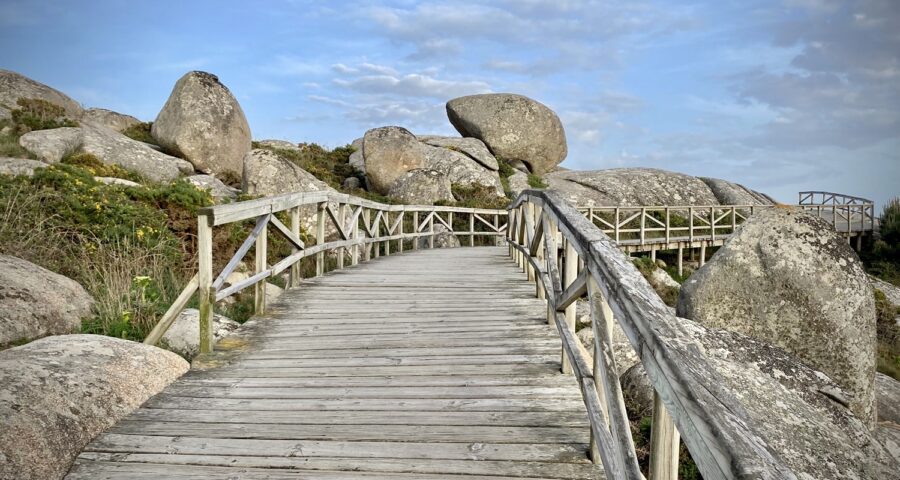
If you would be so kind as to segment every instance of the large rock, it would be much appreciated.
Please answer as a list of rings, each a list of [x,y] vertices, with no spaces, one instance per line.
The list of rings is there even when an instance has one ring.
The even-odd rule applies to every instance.
[[[619,376],[624,400],[627,408],[631,414],[630,417],[638,419],[652,415],[653,407],[653,399],[654,389],[646,373],[642,364],[636,363]]]
[[[120,133],[101,126],[91,125],[84,125],[81,129],[83,137],[81,150],[95,156],[104,163],[117,165],[136,172],[149,180],[159,182],[169,182],[185,174],[192,174],[194,170],[193,166],[187,161],[157,151],[142,142],[134,140]]]
[[[363,138],[358,138],[351,143],[351,147],[355,150],[351,154],[347,162],[365,175],[366,172],[365,162],[363,154]]]
[[[82,128],[73,127],[58,128],[33,131],[26,133],[19,138],[19,144],[42,161],[46,163],[56,163],[76,151],[82,146],[83,138]]]
[[[725,205],[770,205],[774,203],[772,199],[763,194],[750,189],[739,184],[720,179],[705,177],[697,177],[709,187],[720,204]]]
[[[507,160],[518,160],[527,164],[532,173],[540,175],[550,171],[565,159],[567,152],[566,136],[562,124],[556,114],[543,104],[524,96],[512,94],[483,94],[457,98],[447,102],[446,109],[450,121],[460,134],[465,137],[474,137],[484,142],[493,154]]]
[[[262,147],[266,147],[286,150],[297,151],[301,151],[297,144],[285,140],[269,139],[265,140],[258,141],[255,143]]]
[[[9,118],[11,110],[18,108],[17,101],[21,98],[46,100],[63,108],[68,116],[76,120],[82,115],[83,109],[78,103],[63,93],[15,72],[0,69],[0,119]]]
[[[441,172],[430,169],[416,169],[408,172],[394,182],[387,194],[405,204],[420,205],[431,205],[439,201],[454,201],[451,189],[451,184],[447,176]]]
[[[177,81],[170,96],[152,125],[151,134],[164,148],[180,153],[200,171],[212,174],[232,174],[240,178],[243,167],[243,158],[251,148],[251,131],[240,105],[231,93],[214,75],[205,72],[193,71],[186,74]]]
[[[586,171],[556,171],[543,176],[550,189],[563,195],[568,202],[579,206],[646,206],[669,205],[716,205],[720,203],[708,186],[698,178],[679,173],[649,168],[619,168],[606,170]]]
[[[94,300],[77,282],[19,258],[0,254],[0,318],[0,347],[16,342],[39,338],[48,335],[68,334],[79,331],[81,326],[81,319],[90,315]]]
[[[0,417],[4,426],[0,429],[0,479],[40,480],[59,479],[65,475],[74,459],[93,438],[146,401],[188,370],[189,364],[174,353],[139,343],[98,335],[67,335],[45,338],[25,345],[0,352]]]
[[[497,161],[482,141],[475,138],[452,137],[429,135],[427,136],[417,136],[421,142],[432,146],[445,148],[460,152],[476,161],[484,167],[495,172],[500,169]]]
[[[425,156],[418,140],[412,133],[401,127],[389,126],[374,129],[367,131],[363,140],[363,155],[365,163],[365,170],[369,186],[378,192],[386,194],[395,181],[408,171],[426,167]]]
[[[856,255],[842,238],[822,219],[794,208],[772,208],[755,213],[712,258],[683,284],[677,307],[678,315],[692,319],[714,328],[721,328],[741,333],[782,348],[829,375],[848,393],[849,409],[870,426],[874,424],[875,322],[874,302],[868,279]]]
[[[300,167],[295,163],[267,149],[252,149],[244,158],[242,185],[243,192],[252,195],[267,196],[297,192],[334,191],[331,187]],[[301,219],[303,228],[307,231],[314,231],[317,213],[315,204],[301,207]],[[326,222],[329,236],[334,230],[330,222]]]
[[[162,340],[168,349],[190,359],[199,354],[199,310],[191,308],[183,310],[163,336]],[[222,315],[214,314],[212,328],[215,341],[225,338],[239,328],[240,324]]]
[[[435,222],[434,229],[434,235],[433,248],[457,248],[461,246],[459,239],[445,226]],[[418,239],[418,246],[423,249],[429,247],[430,240],[428,236],[423,236]]]
[[[47,166],[45,163],[35,160],[16,158],[0,157],[0,175],[17,176],[22,175],[32,177],[36,168],[42,168]]]
[[[446,148],[422,145],[421,149],[424,153],[427,168],[438,171],[445,175],[451,185],[460,185],[468,187],[479,185],[493,189],[498,198],[504,196],[504,191],[497,172],[489,170],[471,158],[457,151]]]
[[[224,201],[236,199],[240,191],[225,184],[220,180],[211,175],[199,174],[185,177],[185,180],[202,190],[208,191],[215,201],[219,203]]]
[[[521,192],[532,188],[528,181],[528,175],[521,171],[516,170],[513,174],[507,177],[510,192],[514,197],[518,197],[521,193]]]
[[[324,182],[318,179],[295,163],[267,149],[253,149],[243,158],[242,192],[252,195],[267,196],[289,193],[333,190]]]
[[[140,120],[132,116],[101,108],[92,108],[84,111],[81,121],[87,123],[102,126],[112,130],[120,132],[135,125],[142,123]]]
[[[880,373],[876,373],[875,378],[876,401],[877,407],[877,418],[878,422],[891,422],[900,426],[900,381],[886,375]]]

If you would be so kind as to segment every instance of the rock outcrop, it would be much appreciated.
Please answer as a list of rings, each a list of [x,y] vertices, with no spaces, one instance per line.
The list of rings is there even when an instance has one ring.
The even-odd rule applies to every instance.
[[[4,419],[0,432],[0,478],[28,480],[62,479],[74,459],[90,440],[146,401],[188,370],[189,364],[174,353],[139,343],[97,335],[65,335],[45,338],[25,345],[0,352],[0,418]]]
[[[135,125],[142,123],[140,120],[132,116],[101,108],[92,108],[84,111],[80,121],[97,125],[116,131],[120,132]]]
[[[0,175],[17,176],[22,175],[32,177],[36,168],[42,168],[47,166],[45,163],[35,160],[16,158],[0,157]]]
[[[168,349],[188,359],[194,358],[199,352],[199,309],[188,308],[181,313],[162,337],[162,341]],[[214,342],[229,335],[239,328],[240,324],[222,315],[214,314],[212,326]]]
[[[540,175],[550,171],[565,159],[567,152],[566,136],[561,122],[556,114],[543,104],[524,96],[512,94],[484,94],[461,97],[451,100],[445,104],[449,120],[463,137],[473,137],[482,141],[494,155],[510,161],[514,160],[526,163],[531,172]]]
[[[421,205],[431,205],[439,201],[454,201],[450,182],[447,176],[438,171],[430,169],[416,169],[408,172],[394,182],[389,191],[388,195],[406,204]]]
[[[900,428],[900,382],[891,377],[880,373],[876,373],[875,378],[875,386],[877,410],[877,418],[878,422],[891,422],[895,424]]]
[[[270,139],[255,142],[262,147],[266,147],[286,150],[299,151],[300,149],[297,144],[284,140]]]
[[[47,101],[62,107],[65,111],[67,116],[73,119],[78,119],[83,113],[82,107],[68,96],[50,87],[15,72],[0,69],[0,119],[9,118],[12,110],[18,108],[17,103],[19,99],[39,99]]]
[[[771,208],[753,215],[722,248],[682,286],[677,309],[678,316],[690,318],[710,327],[735,331],[782,348],[830,376],[850,396],[844,400],[854,414],[870,426],[874,425],[875,321],[874,302],[868,279],[856,255],[842,238],[823,219],[792,208]]]
[[[426,168],[437,171],[445,176],[449,184],[470,187],[477,185],[493,189],[499,198],[505,194],[497,172],[485,168],[480,164],[468,156],[452,149],[427,145],[422,145],[420,150],[424,151]]]
[[[705,177],[697,177],[709,187],[720,204],[725,205],[770,205],[775,203],[772,199],[763,194],[747,188],[742,185],[720,179]]]
[[[374,129],[367,131],[363,139],[363,153],[365,164],[365,170],[370,187],[381,193],[387,193],[395,181],[411,170],[423,168],[426,166],[424,153],[415,135],[402,127],[389,126]]]
[[[84,125],[81,129],[83,136],[81,151],[94,155],[104,163],[117,165],[136,172],[151,181],[164,182],[172,181],[184,174],[191,174],[195,171],[193,165],[185,160],[168,155],[155,150],[146,144],[132,139],[120,133],[101,126],[89,125]]]
[[[152,125],[151,134],[164,148],[181,154],[200,171],[211,174],[231,174],[241,177],[244,156],[251,150],[251,131],[240,105],[231,93],[216,76],[205,72],[193,71],[186,74],[177,81],[170,96]]]
[[[530,189],[531,187],[528,181],[528,175],[521,171],[516,170],[513,174],[507,177],[510,192],[516,198],[522,191]]]
[[[448,149],[462,153],[476,161],[482,166],[488,170],[495,171],[499,170],[498,162],[482,141],[475,138],[455,137],[428,135],[418,136],[420,142],[433,146]]]
[[[359,138],[354,140],[351,144],[351,147],[355,150],[351,154],[347,162],[365,175],[366,172],[365,162],[363,154],[363,138]]]
[[[90,315],[94,300],[77,282],[19,258],[0,254],[0,327],[0,347],[16,342],[34,339],[48,335],[55,335],[73,333],[80,330],[82,318]]]
[[[434,235],[433,248],[456,248],[461,246],[458,238],[445,226],[435,222],[434,229]],[[429,236],[423,236],[418,239],[419,248],[423,249],[429,247]]]
[[[698,178],[679,173],[656,169],[644,168],[619,168],[614,169],[591,171],[558,171],[547,174],[543,178],[551,190],[559,192],[570,203],[580,206],[613,206],[626,205],[630,206],[683,205],[719,205],[718,200],[706,184]]]
[[[204,174],[187,176],[183,179],[202,190],[208,191],[213,198],[218,203],[227,200],[234,200],[240,192],[238,189],[229,186],[213,176]]]
[[[83,133],[81,128],[71,127],[31,131],[19,137],[19,144],[42,161],[46,163],[56,163],[81,148],[83,141]]]
[[[265,196],[276,195],[285,193],[333,190],[326,184],[296,164],[267,149],[253,149],[245,155],[243,160],[242,191],[247,194]]]

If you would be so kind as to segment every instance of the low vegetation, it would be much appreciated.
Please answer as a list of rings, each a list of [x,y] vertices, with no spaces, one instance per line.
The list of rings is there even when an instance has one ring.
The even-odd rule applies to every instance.
[[[900,381],[900,328],[897,324],[897,319],[900,315],[900,308],[891,304],[881,290],[874,289],[876,310],[877,348],[877,370]]]
[[[655,262],[648,257],[639,257],[632,260],[640,272],[654,289],[666,305],[673,307],[676,306],[680,290],[676,287],[659,284],[652,279],[652,275],[658,267]]]
[[[355,150],[352,146],[348,145],[329,150],[315,143],[304,143],[298,144],[298,149],[286,149],[267,146],[254,142],[254,148],[261,148],[269,150],[293,162],[320,180],[337,190],[341,190],[344,180],[350,177],[356,177],[363,183],[365,179],[363,173],[349,164],[349,157]]]
[[[11,115],[12,121],[16,126],[17,134],[22,135],[31,131],[64,127],[77,127],[78,123],[71,119],[67,118],[64,108],[55,104],[42,99],[37,99],[19,98],[17,101],[18,108],[12,110]]]
[[[142,122],[133,125],[121,131],[122,134],[134,140],[155,145],[159,144],[151,135],[152,122]]]
[[[870,248],[863,251],[860,256],[864,263],[869,273],[887,282],[900,287],[900,198],[893,198],[884,206],[879,219],[879,239],[873,242]]]

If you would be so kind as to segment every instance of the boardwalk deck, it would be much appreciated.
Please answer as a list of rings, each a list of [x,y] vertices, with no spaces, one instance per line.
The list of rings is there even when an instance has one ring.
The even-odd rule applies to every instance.
[[[507,248],[479,248],[422,250],[384,258],[312,280],[284,293],[263,318],[244,327],[250,348],[216,370],[192,371],[90,444],[78,458],[68,479],[156,478],[381,479],[491,479],[516,478],[581,479],[603,478],[602,468],[588,461],[589,426],[579,388],[573,376],[560,374],[560,339],[546,321],[546,303],[534,298],[534,288],[509,259]]]

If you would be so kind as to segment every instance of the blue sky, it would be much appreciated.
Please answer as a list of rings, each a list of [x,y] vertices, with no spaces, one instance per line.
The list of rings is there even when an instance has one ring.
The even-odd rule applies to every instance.
[[[455,133],[445,117],[444,102],[459,95],[488,92],[513,92],[528,95],[550,106],[561,116],[569,141],[569,155],[563,165],[576,170],[643,165],[734,180],[794,203],[799,189],[824,189],[871,197],[880,203],[900,192],[900,4],[895,0],[849,1],[816,0],[691,2],[531,0],[450,0],[362,2],[267,1],[253,2],[209,1],[174,2],[94,1],[27,2],[0,0],[0,67],[14,70],[61,90],[87,106],[104,107],[153,121],[178,77],[195,68],[217,74],[240,101],[256,139],[276,138],[335,146],[351,142],[371,127],[401,124],[416,133]]]

